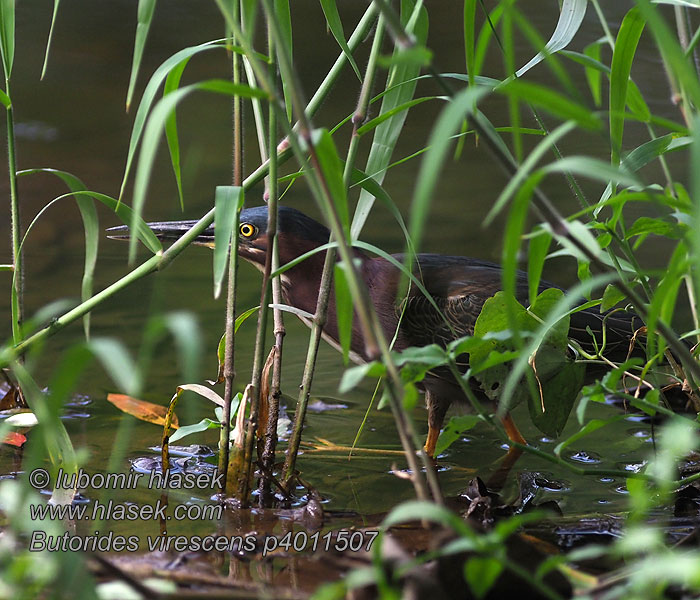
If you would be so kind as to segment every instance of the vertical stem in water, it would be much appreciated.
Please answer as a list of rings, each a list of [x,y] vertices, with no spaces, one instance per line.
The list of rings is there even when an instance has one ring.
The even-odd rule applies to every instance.
[[[285,333],[282,311],[278,308],[273,308],[275,346],[274,350],[270,391],[268,399],[268,418],[265,427],[261,460],[262,466],[262,476],[260,482],[260,501],[262,505],[270,505],[271,478],[274,467],[277,438],[277,426],[279,415],[279,402],[281,394],[281,367],[283,344]],[[271,269],[276,270],[279,266],[279,252],[277,240],[277,222],[278,206],[277,155],[273,150],[277,143],[277,115],[274,107],[270,106],[269,115],[269,148],[271,148],[267,191],[268,195],[268,245],[272,254]],[[268,44],[270,60],[270,77],[273,82],[277,82],[277,70],[274,58],[274,39],[268,22]],[[280,276],[272,279],[273,304],[282,304]]]
[[[20,326],[23,319],[23,274],[21,244],[21,228],[18,195],[17,191],[16,160],[16,149],[15,145],[13,111],[12,104],[6,110],[8,154],[8,171],[10,188],[11,238],[14,270],[11,309],[11,315],[13,343],[18,344],[21,340]],[[9,76],[5,76],[5,92],[11,99]]]
[[[225,493],[227,489],[227,467],[229,460],[231,405],[235,375],[234,347],[235,333],[236,282],[238,262],[237,248],[238,244],[238,217],[234,221],[229,254],[229,271],[228,276],[225,330],[226,343],[223,375],[225,388],[224,395],[223,419],[219,444],[219,450],[218,473],[222,475],[220,493]],[[233,96],[233,185],[238,186],[242,185],[242,105],[240,96]],[[232,60],[233,80],[236,84],[240,82],[240,57],[238,53],[232,51]],[[234,1],[234,18],[238,18],[238,3]]]

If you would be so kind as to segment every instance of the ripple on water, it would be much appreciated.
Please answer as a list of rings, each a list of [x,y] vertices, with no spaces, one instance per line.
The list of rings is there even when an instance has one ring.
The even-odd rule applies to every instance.
[[[597,453],[580,450],[569,455],[569,459],[573,461],[585,464],[599,464],[601,461],[601,457]]]

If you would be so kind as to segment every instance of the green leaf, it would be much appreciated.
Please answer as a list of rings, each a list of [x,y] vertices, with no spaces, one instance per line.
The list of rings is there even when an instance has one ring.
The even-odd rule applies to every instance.
[[[410,236],[414,249],[420,248],[423,228],[425,224],[434,189],[442,171],[448,151],[453,142],[453,135],[460,130],[463,120],[474,111],[478,101],[491,91],[482,87],[469,87],[454,96],[451,101],[442,111],[431,133],[428,143],[429,148],[422,161],[416,182],[411,208]]]
[[[608,284],[605,289],[600,307],[600,312],[603,313],[607,311],[613,307],[625,298],[625,295],[620,292],[617,287],[611,284]]]
[[[329,189],[330,194],[332,198],[345,233],[348,238],[350,234],[349,217],[347,201],[346,188],[343,181],[343,164],[340,159],[337,150],[330,134],[326,129],[322,129],[315,143],[315,147],[322,172]]]
[[[374,129],[383,122],[404,111],[407,111],[414,106],[418,105],[430,100],[438,99],[441,97],[435,96],[430,96],[426,97],[416,98],[403,103],[372,119],[357,129],[357,135],[362,135]]]
[[[406,118],[406,112],[402,111],[382,123],[376,128],[366,165],[364,170],[380,185],[384,179],[392,154]],[[388,73],[387,86],[390,90],[383,96],[379,116],[412,99],[417,85],[416,77],[420,71],[420,67],[414,64],[394,64]],[[352,223],[351,231],[352,239],[357,239],[371,211],[374,201],[372,194],[363,189],[358,200]],[[420,7],[418,18],[416,19],[411,31],[418,45],[425,45],[428,32],[428,19],[425,7]],[[413,0],[402,0],[402,23],[407,25],[415,6]],[[396,47],[393,55],[398,55],[402,50]]]
[[[281,35],[281,40],[286,55],[292,62],[293,54],[293,33],[291,19],[290,5],[289,0],[274,0],[274,8],[276,21]],[[292,121],[293,104],[291,98],[288,81],[283,78],[282,85],[288,122]],[[254,0],[251,2],[252,6],[248,11],[244,11],[244,15],[254,11],[257,4]]]
[[[486,596],[497,580],[503,569],[503,564],[495,558],[476,556],[472,556],[467,561],[464,568],[464,576],[471,590],[476,598],[480,599]]]
[[[559,18],[554,32],[542,51],[517,71],[516,76],[520,77],[526,72],[544,59],[549,55],[563,49],[571,42],[578,31],[585,15],[588,0],[564,0],[561,9]]]
[[[127,395],[136,396],[140,393],[142,381],[140,370],[124,346],[116,340],[109,338],[93,338],[87,346],[98,359],[115,384]]]
[[[539,399],[529,395],[529,403],[530,415],[534,425],[549,437],[558,437],[564,429],[571,410],[584,382],[585,364],[570,361],[560,349],[556,349],[547,344],[543,344],[537,351],[531,363],[534,368],[539,394]]]
[[[131,72],[126,102],[126,110],[129,110],[144,50],[145,44],[152,20],[156,4],[156,0],[139,0],[137,15],[137,27],[135,37]]]
[[[15,47],[15,0],[0,0],[0,55],[2,59],[3,67],[6,80],[10,80],[13,66]]]
[[[625,16],[619,30],[613,53],[610,78],[610,132],[612,161],[613,165],[619,165],[625,116],[624,109],[626,104],[628,84],[633,60],[645,23],[637,8],[632,8]]]
[[[209,429],[217,428],[221,427],[220,423],[211,419],[205,418],[198,423],[189,425],[181,426],[173,433],[169,437],[169,443],[171,444],[189,435],[205,431]]]
[[[349,48],[344,34],[342,24],[335,0],[319,0],[325,16],[328,27],[342,50],[360,82],[362,81],[362,76]]]
[[[442,506],[440,506],[432,502],[415,500],[405,502],[392,509],[383,522],[382,527],[386,528],[403,523],[413,521],[421,521],[425,520],[441,524],[454,530],[459,534],[473,540],[477,537],[473,530],[454,512]]]
[[[244,189],[239,186],[217,186],[215,194],[215,203],[214,234],[215,238],[213,262],[214,290],[214,297],[219,298],[228,262],[232,233],[238,226],[239,215],[244,203]]]
[[[122,198],[135,154],[145,126],[148,113],[155,98],[158,89],[165,79],[170,71],[189,58],[199,53],[215,49],[222,49],[226,48],[221,39],[196,46],[186,48],[176,53],[161,64],[151,77],[145,89],[135,117],[129,144],[124,175],[120,188],[119,198]],[[233,50],[240,52],[240,48]]]
[[[4,91],[0,90],[0,104],[2,104],[8,110],[11,106],[11,101],[9,97]]]
[[[603,126],[597,114],[591,112],[588,108],[545,86],[524,80],[514,79],[496,88],[497,91],[506,95],[511,98],[516,98],[540,107],[551,114],[563,120],[573,120],[583,128],[597,130]]]
[[[166,135],[171,162],[176,181],[181,210],[184,210],[184,199],[182,185],[180,158],[180,151],[177,124],[177,119],[176,110],[173,110],[167,119],[165,127]],[[189,58],[186,58],[169,72],[164,85],[164,96],[178,89],[181,78],[185,68],[189,62]]]
[[[346,393],[354,388],[366,377],[381,377],[385,375],[386,371],[386,367],[380,362],[373,362],[360,365],[345,370],[341,379],[339,390],[340,393]]]
[[[681,237],[682,233],[677,223],[672,223],[660,218],[640,217],[634,223],[626,232],[625,239],[629,239],[634,236],[652,234],[658,235],[673,239],[677,239]]]
[[[528,246],[528,278],[529,300],[532,305],[535,301],[537,296],[545,259],[550,248],[552,236],[542,229],[537,229],[534,236],[530,238]]]
[[[457,440],[467,431],[471,429],[482,419],[477,415],[461,415],[451,417],[446,426],[441,433],[436,446],[435,455],[438,456],[442,453]]]
[[[476,0],[464,0],[464,25],[463,29],[464,33],[464,45],[465,49],[467,73],[469,77],[469,85],[473,87],[476,74],[475,69],[475,24]]]
[[[52,174],[61,179],[70,190],[75,193],[74,197],[82,218],[85,238],[85,257],[81,291],[81,298],[83,302],[91,297],[93,292],[94,276],[97,258],[100,232],[97,213],[92,196],[87,192],[87,188],[81,180],[68,172],[51,169],[35,169],[30,171],[22,171],[17,174],[22,175],[30,173],[45,173]],[[90,336],[90,322],[91,314],[87,313],[83,318],[84,332],[87,340]]]
[[[619,414],[607,419],[594,419],[588,422],[587,424],[574,434],[557,445],[554,450],[554,454],[560,456],[562,451],[573,443],[579,440],[593,432],[603,427],[627,418],[627,414]]]
[[[584,65],[586,78],[596,107],[600,107],[602,98],[601,87],[601,71],[588,65]],[[601,60],[601,50],[602,42],[596,41],[586,46],[583,51],[584,55],[598,62]]]
[[[153,165],[161,134],[165,127],[166,121],[179,102],[195,91],[206,91],[231,96],[239,96],[249,98],[264,98],[268,96],[263,90],[245,85],[233,83],[225,80],[214,79],[193,84],[177,90],[163,97],[154,108],[149,118],[144,132],[142,146],[135,179],[133,207],[134,213],[134,226],[137,218],[141,216]],[[137,241],[131,237],[129,249],[129,259],[134,260]]]
[[[42,70],[41,74],[40,79],[43,80],[46,73],[51,45],[54,31],[55,24],[59,7],[60,0],[54,0],[53,12],[52,17],[49,34],[47,42]]]
[[[336,263],[334,269],[334,283],[337,321],[339,341],[341,346],[344,365],[347,366],[349,359],[349,352],[352,340],[352,331],[354,311],[352,298],[345,271],[345,265],[341,263]]]

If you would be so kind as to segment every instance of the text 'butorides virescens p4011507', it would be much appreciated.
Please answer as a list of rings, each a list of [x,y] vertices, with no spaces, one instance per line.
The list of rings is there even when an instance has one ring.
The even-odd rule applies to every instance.
[[[416,286],[410,286],[408,296],[396,301],[402,273],[395,265],[381,257],[372,257],[354,247],[360,276],[365,283],[385,334],[389,340],[396,334],[394,350],[437,343],[444,346],[453,340],[471,334],[484,302],[501,288],[501,267],[492,263],[472,258],[421,253],[415,257],[415,274],[435,302],[430,302]],[[601,342],[604,326],[606,354],[612,358],[625,358],[635,331],[643,324],[634,314],[622,312],[604,317],[597,308],[571,313],[569,336],[584,347],[591,348],[594,335]],[[292,207],[279,207],[278,236],[280,264],[284,265],[329,241],[329,229]],[[282,290],[285,302],[308,313],[315,313],[325,255],[325,250],[310,256],[285,272],[282,278]],[[428,374],[422,383],[426,398],[429,430],[425,448],[432,457],[447,409],[453,401],[467,402],[463,392],[451,373],[438,370]],[[240,216],[238,254],[262,270],[267,254],[267,206],[243,209]],[[180,238],[196,221],[148,223],[159,238],[167,240]],[[368,361],[362,332],[356,318],[352,331],[351,356],[357,362]],[[337,346],[338,328],[334,302],[331,298],[323,336]],[[527,273],[517,272],[515,296],[522,303],[527,304],[528,295]],[[214,241],[214,225],[197,238],[197,243],[213,246]],[[505,422],[509,436],[518,441],[523,440],[508,417]],[[557,288],[553,283],[541,282],[540,289]],[[110,229],[110,234],[119,234],[125,227]],[[401,263],[402,255],[393,255]]]

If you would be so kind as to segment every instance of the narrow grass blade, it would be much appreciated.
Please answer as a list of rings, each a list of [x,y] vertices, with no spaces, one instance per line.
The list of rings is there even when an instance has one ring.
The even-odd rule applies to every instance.
[[[387,167],[406,118],[406,112],[401,112],[380,124],[375,131],[366,165],[365,172],[370,174],[377,183],[381,184],[385,176]],[[415,91],[416,83],[415,78],[421,69],[417,64],[394,64],[389,73],[387,87],[393,88],[383,96],[380,112],[381,115],[412,99]],[[374,197],[365,190],[363,190],[358,201],[352,223],[351,234],[353,239],[357,239],[361,231],[374,203]],[[428,31],[428,19],[426,10],[422,6],[412,32],[419,46],[426,43]],[[402,5],[402,22],[407,21],[414,7],[414,2],[403,0]],[[401,49],[395,48],[394,57],[400,53]]]
[[[341,48],[359,81],[362,81],[362,76],[348,45],[344,34],[342,24],[335,0],[319,0],[325,16],[328,27]]]
[[[179,140],[178,135],[176,110],[174,109],[167,119],[165,127],[166,137],[172,166],[176,181],[181,210],[184,210],[184,202],[181,173]],[[164,86],[164,96],[178,89],[181,78],[185,68],[189,61],[189,57],[174,67],[167,76]]]
[[[582,127],[595,130],[603,127],[600,118],[586,107],[545,86],[521,80],[516,79],[496,88],[500,92],[512,97],[516,97],[537,106],[563,120],[574,120]]]
[[[572,40],[579,29],[585,15],[588,0],[564,0],[561,9],[560,15],[554,32],[542,52],[540,52],[516,72],[517,77],[520,77],[529,70],[543,60],[549,55],[566,47]]]
[[[293,34],[290,9],[289,0],[274,0],[274,7],[275,15],[279,28],[281,39],[277,42],[283,44],[286,55],[292,61],[293,53]],[[286,80],[282,78],[282,86],[285,103],[285,107],[288,121],[292,122],[292,114],[293,108],[288,84]]]
[[[128,149],[125,170],[120,190],[119,198],[122,198],[138,144],[142,135],[148,113],[155,99],[158,89],[166,78],[169,72],[182,62],[199,53],[215,49],[225,49],[225,40],[216,40],[196,46],[186,48],[176,53],[161,64],[151,77],[145,89],[135,117]],[[241,49],[234,49],[235,52]]]
[[[476,41],[475,26],[475,22],[476,0],[464,0],[464,7],[463,15],[464,23],[464,41],[467,72],[469,79],[469,86],[474,85],[474,80],[476,73],[474,72],[475,60],[475,45]]]
[[[234,186],[217,186],[215,196],[215,227],[214,231],[215,239],[213,262],[214,288],[214,297],[218,299],[220,295],[228,261],[233,228],[237,227],[239,215],[244,202],[244,191],[242,187]]]
[[[342,352],[343,362],[347,367],[349,358],[349,352],[351,344],[353,319],[353,304],[350,290],[345,273],[345,269],[346,265],[338,263],[335,265],[334,280],[336,310],[339,340]]]
[[[127,394],[131,396],[136,396],[140,393],[142,384],[142,377],[140,368],[134,361],[124,345],[114,339],[108,338],[94,338],[89,342],[88,347],[93,354],[97,357],[107,373],[116,385]]]
[[[60,0],[54,0],[53,13],[47,42],[42,70],[40,78],[43,81],[47,68],[50,51],[54,30],[56,20],[60,2]]]
[[[621,25],[616,41],[611,64],[610,83],[610,130],[611,160],[614,165],[619,165],[625,119],[624,110],[627,98],[627,90],[632,64],[640,37],[645,25],[644,21],[637,9],[633,8],[625,16]]]
[[[2,60],[5,77],[5,79],[10,79],[14,60],[15,42],[15,0],[0,0],[0,53]]]
[[[474,109],[479,100],[491,91],[487,88],[477,87],[469,87],[456,95],[448,105],[444,108],[435,125],[428,141],[429,148],[423,159],[418,175],[411,207],[410,237],[416,249],[420,248],[423,228],[425,224],[434,188],[442,169],[449,148],[452,143],[454,134],[459,131],[463,121]]]
[[[340,219],[345,234],[348,238],[350,234],[349,216],[346,189],[343,180],[343,164],[339,157],[336,147],[330,134],[326,129],[321,130],[315,145],[315,148],[323,175],[329,189],[330,194]]]
[[[146,41],[155,9],[156,4],[156,0],[139,0],[137,15],[137,27],[135,35],[134,48],[130,78],[126,102],[126,110],[128,111],[130,107],[136,83],[141,62]]]
[[[194,91],[207,91],[231,96],[238,95],[247,98],[266,98],[267,94],[262,90],[245,85],[231,83],[230,81],[213,79],[186,86],[163,97],[154,108],[150,116],[144,132],[142,147],[135,178],[133,207],[134,213],[134,226],[136,222],[136,217],[140,217],[145,202],[147,187],[150,179],[151,171],[162,132],[164,130],[167,119],[178,103]],[[129,261],[135,259],[136,241],[133,237],[130,241],[129,254]]]

